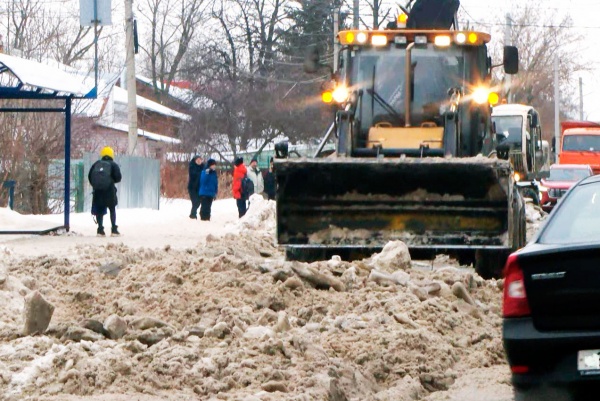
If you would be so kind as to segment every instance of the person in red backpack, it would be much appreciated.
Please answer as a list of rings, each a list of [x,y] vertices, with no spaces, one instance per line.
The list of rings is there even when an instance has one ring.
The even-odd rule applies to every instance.
[[[246,198],[243,193],[242,188],[242,180],[246,177],[247,173],[247,169],[241,157],[237,157],[234,162],[233,181],[232,191],[233,196],[236,200],[237,208],[238,208],[239,218],[243,217],[247,211]]]
[[[117,192],[115,184],[120,182],[122,178],[120,168],[114,160],[114,152],[112,148],[108,147],[104,147],[100,152],[101,159],[95,162],[90,169],[88,179],[93,189],[92,208],[92,213],[95,217],[98,225],[97,236],[104,237],[105,235],[103,224],[103,217],[107,212],[107,208],[110,212],[111,226],[111,236],[120,236],[116,222],[116,207],[118,203]]]

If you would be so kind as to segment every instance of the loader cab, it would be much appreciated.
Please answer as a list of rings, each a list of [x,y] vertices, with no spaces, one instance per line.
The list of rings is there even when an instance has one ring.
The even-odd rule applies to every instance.
[[[339,127],[343,132],[339,133],[341,152],[355,157],[390,156],[473,156],[479,153],[489,154],[495,147],[496,138],[492,134],[490,115],[490,101],[497,100],[497,95],[489,89],[491,64],[486,45],[490,38],[487,34],[474,32],[399,30],[380,31],[346,31],[339,34],[343,48],[338,80],[351,94],[348,101],[350,107],[341,117]]]
[[[510,159],[516,171],[525,177],[533,173],[537,173],[543,168],[547,166],[548,152],[542,139],[542,129],[539,114],[533,107],[527,105],[513,104],[503,104],[493,108],[492,120],[498,141],[497,152],[499,157],[506,160]]]

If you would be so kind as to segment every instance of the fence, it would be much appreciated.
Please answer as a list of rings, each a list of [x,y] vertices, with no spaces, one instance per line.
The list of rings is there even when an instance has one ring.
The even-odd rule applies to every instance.
[[[114,161],[119,164],[123,177],[121,183],[117,184],[117,191],[119,202],[119,208],[146,208],[158,210],[160,202],[160,160],[134,156],[117,156]],[[85,210],[91,210],[92,193],[92,189],[87,179],[87,175],[92,165],[98,158],[96,154],[85,153],[84,158],[84,178]]]
[[[48,206],[52,213],[64,213],[64,183],[65,161],[56,159],[51,161],[48,167],[48,184],[47,188],[48,198]],[[80,212],[84,212],[84,182],[85,178],[84,169],[84,161],[80,159],[71,159],[70,196],[70,211]]]

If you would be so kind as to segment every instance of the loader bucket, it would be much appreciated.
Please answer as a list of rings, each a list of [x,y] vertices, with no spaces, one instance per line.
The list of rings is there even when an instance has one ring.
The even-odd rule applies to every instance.
[[[502,160],[477,157],[457,159],[427,158],[379,159],[344,158],[276,160],[275,167],[278,186],[277,201],[277,236],[279,244],[285,247],[288,258],[300,260],[317,260],[337,253],[345,259],[355,259],[380,251],[388,241],[401,240],[407,244],[411,253],[433,254],[450,251],[505,250],[509,248],[509,208],[511,173],[509,162]]]

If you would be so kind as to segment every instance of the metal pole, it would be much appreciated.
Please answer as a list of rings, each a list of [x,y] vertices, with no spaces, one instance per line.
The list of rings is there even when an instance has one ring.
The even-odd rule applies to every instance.
[[[559,161],[560,148],[561,144],[560,140],[561,138],[559,118],[560,118],[559,110],[560,104],[559,74],[559,60],[557,54],[554,57],[554,93],[555,113],[554,117],[555,121],[554,123],[555,137],[555,162],[558,163]]]
[[[580,120],[583,121],[584,119],[583,100],[583,80],[580,76],[579,81],[579,88],[580,94],[579,92],[580,102]]]
[[[11,13],[12,7],[7,7],[8,8],[7,12],[8,16],[7,27],[7,40],[5,52],[10,55],[10,50],[11,46],[10,41],[10,31]],[[11,6],[12,6],[12,0],[11,2]]]
[[[97,1],[99,0],[94,0],[94,52],[95,50],[94,59],[95,78],[95,82],[96,98],[98,95],[98,18]]]
[[[128,118],[129,122],[128,151],[129,156],[135,154],[137,143],[137,114],[136,91],[135,63],[134,52],[133,23],[133,15],[132,6],[133,0],[125,0],[126,38],[126,83],[128,95]]]
[[[333,122],[330,126],[327,132],[323,138],[322,139],[316,151],[313,156],[316,159],[323,150],[325,146],[335,129],[335,122]]]
[[[415,44],[416,43],[412,42],[406,47],[405,75],[405,83],[406,81],[405,89],[405,126],[410,128],[411,124],[410,118],[411,108],[411,103],[412,95],[411,91],[412,63],[412,50]]]
[[[504,35],[504,46],[508,46],[512,45],[512,20],[509,12],[506,15],[506,23]],[[508,74],[505,74],[506,96],[507,103],[512,103],[512,76]]]
[[[359,29],[359,23],[360,7],[359,0],[354,0],[353,3],[353,28],[355,29]]]
[[[340,46],[338,38],[339,28],[339,18],[340,8],[336,7],[334,9],[334,17],[333,15],[334,25],[333,29],[334,35],[334,53],[333,68],[334,72],[337,72],[339,65],[339,56]]]
[[[71,99],[70,97],[65,100],[65,172],[64,195],[64,226],[67,232],[69,232],[70,226],[70,186],[71,142]]]

